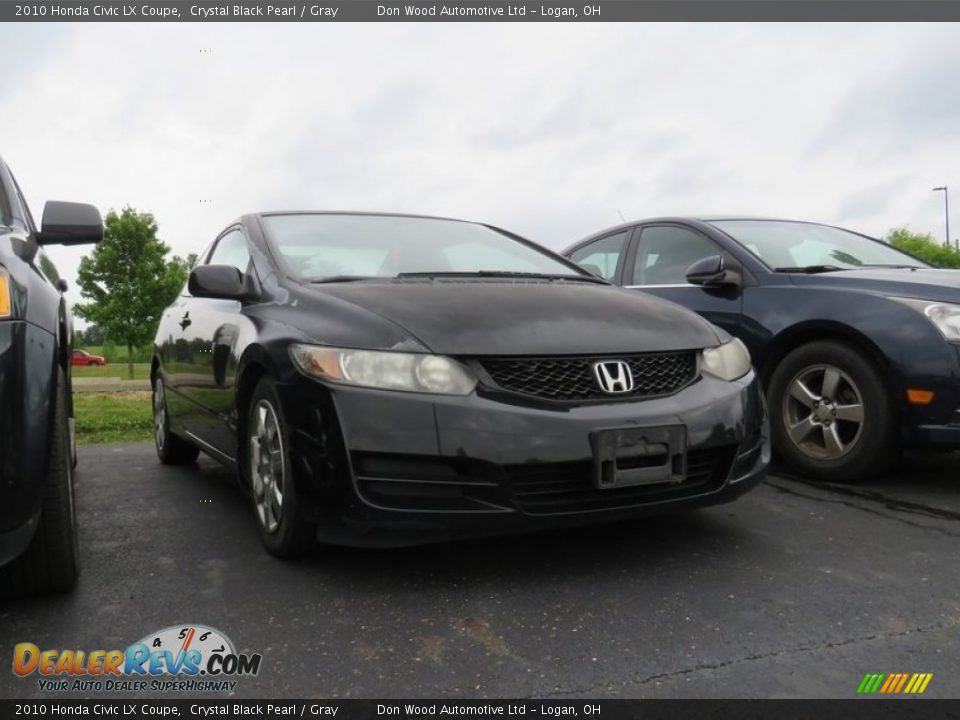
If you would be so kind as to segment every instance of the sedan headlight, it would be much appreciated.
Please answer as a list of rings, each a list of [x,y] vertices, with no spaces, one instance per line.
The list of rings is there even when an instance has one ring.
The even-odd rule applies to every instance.
[[[960,342],[960,305],[932,301],[907,298],[892,297],[892,299],[911,307],[926,316],[948,341]]]
[[[751,368],[751,361],[749,353],[745,345],[739,339],[735,338],[724,344],[716,347],[704,349],[701,354],[701,370],[726,381],[735,380],[747,374]]]
[[[290,347],[290,353],[296,365],[306,374],[329,381],[365,387],[401,391],[453,395],[468,395],[476,387],[477,379],[466,367],[452,359],[437,355],[345,349],[295,344]]]

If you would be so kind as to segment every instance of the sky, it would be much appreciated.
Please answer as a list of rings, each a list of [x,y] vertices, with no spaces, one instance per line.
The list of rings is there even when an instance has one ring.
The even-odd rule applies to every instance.
[[[0,26],[5,69],[0,78],[0,147],[38,220],[47,199],[92,202],[104,212],[129,206],[155,214],[162,239],[180,256],[202,251],[237,215],[258,210],[323,209],[394,211],[442,215],[494,223],[558,250],[588,234],[626,220],[671,214],[738,213],[824,221],[878,236],[899,225],[944,238],[943,194],[930,191],[934,186],[952,186],[960,209],[960,27],[947,24],[161,24],[77,23]],[[51,248],[50,255],[72,286],[68,298],[82,300],[73,282],[83,248]],[[951,232],[960,237],[960,216]]]

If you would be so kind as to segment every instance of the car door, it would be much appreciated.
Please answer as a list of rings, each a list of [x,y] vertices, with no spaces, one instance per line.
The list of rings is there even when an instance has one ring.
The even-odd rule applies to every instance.
[[[685,277],[687,269],[696,261],[711,256],[722,255],[729,264],[737,262],[710,238],[694,229],[680,224],[664,223],[639,226],[634,232],[623,264],[622,283],[625,287],[650,293],[682,305],[696,312],[733,335],[741,334],[743,287],[703,287],[688,283]]]
[[[190,406],[184,419],[185,428],[195,439],[229,459],[236,459],[236,429],[233,425],[234,389],[237,367],[236,346],[242,315],[242,302],[235,300],[192,297],[187,291],[178,304],[180,336],[174,342],[173,353],[178,366],[175,382],[177,391]],[[204,264],[233,266],[244,272],[255,272],[251,264],[249,247],[243,231],[238,227],[231,227],[218,238]]]

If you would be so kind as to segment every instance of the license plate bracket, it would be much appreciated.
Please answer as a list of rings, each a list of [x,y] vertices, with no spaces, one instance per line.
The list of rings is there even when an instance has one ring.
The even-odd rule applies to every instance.
[[[646,485],[682,483],[686,477],[686,427],[681,425],[669,426],[617,428],[594,431],[590,436],[593,453],[593,480],[596,488],[607,489]]]

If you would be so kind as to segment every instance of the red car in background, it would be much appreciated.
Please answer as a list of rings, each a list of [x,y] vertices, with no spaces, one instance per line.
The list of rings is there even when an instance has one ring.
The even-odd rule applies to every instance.
[[[72,350],[71,365],[76,366],[102,366],[106,365],[106,361],[104,357],[91,354],[85,350],[77,349]]]

